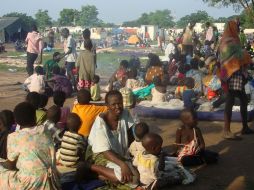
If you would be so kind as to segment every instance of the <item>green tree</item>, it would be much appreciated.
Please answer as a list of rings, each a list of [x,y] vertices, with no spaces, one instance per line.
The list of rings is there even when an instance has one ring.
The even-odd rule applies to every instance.
[[[37,13],[35,15],[36,22],[39,28],[43,30],[47,27],[52,26],[52,19],[48,14],[48,10],[43,10],[39,9]]]
[[[177,21],[177,26],[181,28],[187,27],[188,23],[193,22],[200,23],[204,23],[208,21],[212,22],[215,20],[211,17],[210,17],[206,11],[200,11],[200,10],[195,13],[193,13],[189,15],[187,15],[181,18]]]
[[[145,13],[142,14],[141,17],[136,20],[132,21],[128,21],[123,23],[123,26],[129,26],[131,27],[143,25],[157,25],[160,27],[173,27],[175,23],[174,24],[173,18],[171,15],[171,11],[167,9],[163,10],[158,10],[154,12],[150,12],[149,14]]]
[[[141,25],[142,25],[142,23],[138,23],[138,21],[136,20],[132,21],[129,21],[123,22],[122,26],[125,27],[137,27]]]
[[[222,23],[226,23],[228,20],[228,18],[224,17],[220,17],[216,19],[215,18],[215,22]]]
[[[60,18],[58,19],[59,23],[59,25],[64,26],[70,26],[74,25],[74,22],[76,18],[78,11],[74,9],[63,9],[60,13]]]
[[[29,16],[28,16],[24,13],[13,12],[3,15],[3,17],[19,17],[22,23],[23,24],[29,27],[30,29],[32,25],[36,23],[33,17]]]
[[[253,28],[254,26],[253,18],[250,14],[246,13],[246,12],[244,9],[240,15],[238,15],[239,20],[240,18],[241,27],[244,28]]]
[[[158,10],[155,12],[150,13],[149,18],[150,16],[150,24],[154,25],[158,25],[160,27],[173,27],[175,23],[174,24],[173,17],[171,15],[171,11],[167,9],[163,10]]]
[[[150,24],[149,18],[150,20],[149,15],[150,14],[145,13],[144,12],[141,16],[136,22],[137,25],[146,25]]]
[[[79,18],[77,21],[77,22],[79,25],[89,27],[94,26],[98,26],[100,24],[100,20],[98,18],[98,12],[97,8],[93,5],[85,5],[87,6],[82,6],[80,13]]]
[[[236,11],[238,11],[242,9],[240,8],[244,9],[245,15],[246,13],[251,20],[252,18],[252,23],[254,20],[254,0],[202,0],[207,3],[211,6],[225,6],[223,7],[233,6]]]
[[[232,6],[236,9],[234,10],[239,10],[241,8],[247,9],[251,7],[252,5],[253,7],[254,1],[252,0],[203,0],[204,2],[209,4],[211,6],[216,6],[218,7],[223,6],[225,7]]]

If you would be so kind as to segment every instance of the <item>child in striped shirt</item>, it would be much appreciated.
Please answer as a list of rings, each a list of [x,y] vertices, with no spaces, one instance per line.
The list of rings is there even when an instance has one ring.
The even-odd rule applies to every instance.
[[[60,150],[59,159],[59,163],[67,167],[76,167],[78,162],[81,160],[85,152],[87,145],[87,143],[85,139],[82,135],[78,134],[78,132],[82,123],[81,119],[78,115],[74,113],[70,113],[67,119],[67,125],[68,131],[65,132],[63,136]]]

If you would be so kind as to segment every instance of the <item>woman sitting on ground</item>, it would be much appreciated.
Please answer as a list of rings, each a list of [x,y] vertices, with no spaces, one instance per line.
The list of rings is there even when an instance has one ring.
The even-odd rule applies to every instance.
[[[120,63],[119,67],[113,74],[110,78],[109,83],[109,90],[108,88],[109,92],[111,90],[118,90],[125,86],[126,85],[126,81],[128,77],[128,61],[126,60],[122,60]]]
[[[118,184],[120,183],[124,184],[129,182],[131,183],[134,176],[134,170],[130,162],[128,162],[129,157],[128,152],[128,148],[131,142],[130,138],[132,133],[130,129],[134,123],[132,118],[128,111],[123,109],[123,97],[119,91],[111,91],[107,93],[105,100],[108,108],[108,111],[97,116],[89,136],[88,141],[93,153],[93,160],[95,164],[91,166],[91,170],[97,173],[102,178]]]
[[[66,97],[70,97],[72,93],[72,85],[70,81],[65,75],[65,69],[61,69],[60,67],[56,66],[57,67],[53,67],[53,77],[49,80],[47,81],[48,85],[53,91],[53,92],[60,91],[65,92]]]
[[[160,77],[162,81],[163,79],[164,73],[162,64],[159,58],[159,56],[158,56],[154,54],[153,54],[151,58],[150,59],[150,66],[147,70],[145,78],[145,80],[148,85],[152,83],[153,82],[153,78],[156,76]]]
[[[55,162],[55,155],[54,146],[52,141],[45,130],[44,126],[36,126],[36,110],[33,105],[27,102],[24,102],[17,105],[14,110],[14,116],[15,120],[20,127],[20,130],[13,133],[9,134],[7,144],[7,160],[0,163],[0,190],[15,189],[35,189],[39,190],[54,189],[61,189],[57,173]]]

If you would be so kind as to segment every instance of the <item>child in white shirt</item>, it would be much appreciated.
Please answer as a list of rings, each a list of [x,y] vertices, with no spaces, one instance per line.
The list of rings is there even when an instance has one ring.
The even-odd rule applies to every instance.
[[[40,66],[36,66],[35,69],[35,73],[27,78],[24,83],[24,88],[30,92],[32,92],[43,93],[45,90],[45,84],[43,72],[43,68]]]
[[[181,166],[178,165],[173,159],[165,157],[165,155],[162,151],[161,153],[163,141],[161,137],[157,134],[153,133],[148,133],[143,137],[142,142],[142,146],[144,147],[145,151],[138,153],[134,159],[133,164],[139,170],[141,186],[147,189],[161,189],[165,187],[168,187],[172,185],[183,184],[187,184],[192,183],[195,179],[195,177]]]

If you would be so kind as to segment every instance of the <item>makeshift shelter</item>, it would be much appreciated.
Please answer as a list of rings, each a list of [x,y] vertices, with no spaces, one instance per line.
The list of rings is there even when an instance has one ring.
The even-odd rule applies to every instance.
[[[17,40],[24,40],[29,30],[29,27],[25,24],[24,24],[20,18],[16,17],[0,17],[0,40],[3,42],[10,42],[10,41],[14,42]]]
[[[130,36],[128,40],[128,44],[136,44],[141,42],[141,40],[137,35],[134,35]]]
[[[126,33],[132,35],[136,35],[137,33],[138,28],[125,28],[123,29],[124,33]]]
[[[112,30],[112,34],[115,35],[122,34],[123,32],[123,30],[118,28],[113,28]]]

